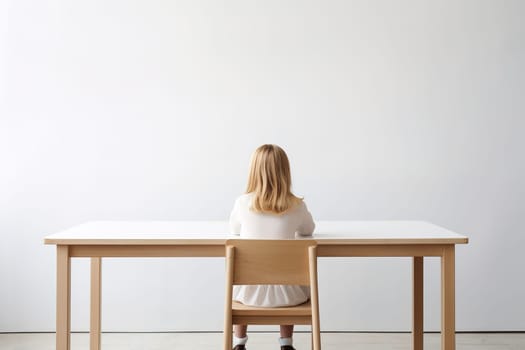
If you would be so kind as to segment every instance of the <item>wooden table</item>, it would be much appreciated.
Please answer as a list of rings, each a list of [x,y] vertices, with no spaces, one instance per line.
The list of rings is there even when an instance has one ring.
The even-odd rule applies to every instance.
[[[70,289],[71,277],[70,260],[75,257],[91,257],[91,267],[90,350],[100,350],[101,314],[101,258],[106,257],[225,257],[225,240],[232,237],[228,232],[228,223],[224,221],[151,221],[145,222],[100,221],[86,223],[52,235],[45,237],[45,243],[57,246],[57,271],[56,350],[70,350]],[[468,238],[432,224],[419,221],[318,221],[314,237],[318,243],[318,256],[323,257],[413,257],[413,316],[412,341],[414,350],[423,350],[423,258],[427,256],[441,257],[441,307],[442,350],[455,350],[455,245],[468,243]]]

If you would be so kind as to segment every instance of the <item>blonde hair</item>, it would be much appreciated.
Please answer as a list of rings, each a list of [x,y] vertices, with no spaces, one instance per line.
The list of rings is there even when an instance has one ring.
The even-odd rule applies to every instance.
[[[246,192],[254,194],[251,209],[257,212],[280,214],[286,211],[302,201],[302,198],[296,197],[291,191],[291,177],[289,161],[285,151],[277,145],[265,144],[256,149],[251,158],[250,170]]]

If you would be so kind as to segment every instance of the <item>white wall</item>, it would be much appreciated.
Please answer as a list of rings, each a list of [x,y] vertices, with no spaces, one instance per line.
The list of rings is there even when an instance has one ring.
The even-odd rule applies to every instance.
[[[524,194],[525,31],[523,1],[419,1],[218,1],[19,0],[3,2],[0,20],[1,93],[0,146],[0,331],[53,331],[55,301],[54,248],[42,244],[43,236],[88,220],[113,219],[132,220],[227,219],[234,199],[244,189],[250,152],[263,143],[278,143],[287,150],[291,160],[296,193],[303,195],[316,219],[417,219],[430,221],[469,236],[472,243],[457,248],[457,330],[525,330],[525,283],[522,270]],[[104,262],[103,330],[221,330],[223,261],[219,259],[137,260],[108,260]],[[410,326],[410,261],[403,259],[322,260],[320,267],[323,330],[408,330]],[[73,262],[73,330],[88,329],[87,261]],[[425,321],[428,330],[439,329],[439,260],[429,259],[426,266]],[[198,301],[200,311],[190,310],[188,300]]]

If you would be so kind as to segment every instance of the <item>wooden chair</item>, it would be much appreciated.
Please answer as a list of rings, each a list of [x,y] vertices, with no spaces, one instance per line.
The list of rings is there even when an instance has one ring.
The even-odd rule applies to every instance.
[[[234,239],[226,241],[226,283],[224,335],[224,350],[232,350],[232,332],[233,324],[251,324],[280,325],[295,324],[312,326],[312,350],[321,350],[318,296],[317,269],[317,243],[313,240],[268,240]],[[304,285],[310,287],[310,300],[300,305],[289,307],[266,308],[249,306],[232,301],[233,285],[254,285],[257,284]]]

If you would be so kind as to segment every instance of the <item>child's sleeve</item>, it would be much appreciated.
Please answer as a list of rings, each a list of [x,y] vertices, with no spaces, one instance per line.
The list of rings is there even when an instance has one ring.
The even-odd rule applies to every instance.
[[[241,228],[240,215],[240,209],[239,198],[235,201],[233,209],[230,215],[229,223],[230,233],[239,235],[240,233]]]
[[[313,233],[315,228],[315,224],[312,217],[311,213],[308,210],[306,205],[303,201],[302,203],[302,207],[303,205],[301,216],[301,221],[299,227],[297,231],[297,234],[301,236],[311,236]]]

